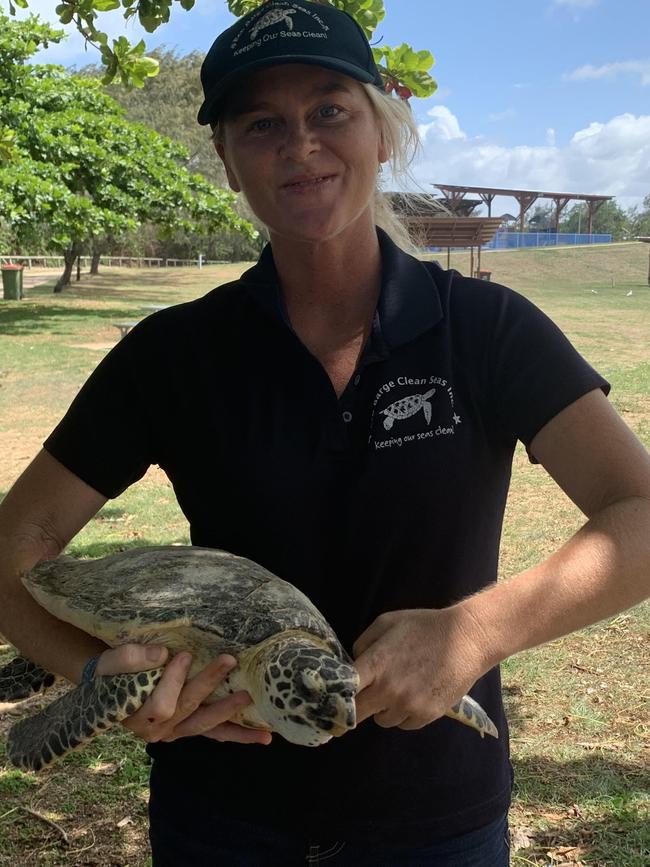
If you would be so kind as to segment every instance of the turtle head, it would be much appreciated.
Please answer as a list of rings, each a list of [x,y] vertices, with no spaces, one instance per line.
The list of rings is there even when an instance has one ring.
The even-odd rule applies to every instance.
[[[352,664],[328,648],[305,642],[292,641],[281,643],[267,653],[260,671],[262,696],[253,697],[260,713],[271,724],[273,729],[290,742],[302,745],[317,746],[355,727],[356,721],[355,698],[359,682],[358,675]]]

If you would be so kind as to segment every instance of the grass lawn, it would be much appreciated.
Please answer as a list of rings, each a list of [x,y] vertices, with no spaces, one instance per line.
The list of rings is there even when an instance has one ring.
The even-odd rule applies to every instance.
[[[650,606],[644,605],[602,624],[508,660],[503,667],[517,783],[513,812],[513,866],[647,867],[650,862],[650,738],[649,715]],[[89,373],[120,336],[115,324],[140,319],[154,307],[193,298],[239,275],[245,265],[170,270],[104,269],[100,277],[86,277],[59,296],[50,293],[56,273],[44,273],[23,302],[0,302],[0,497],[32,458]],[[97,867],[145,867],[149,861],[146,837],[147,766],[143,746],[118,729],[39,776],[15,771],[4,762],[3,734],[20,716],[45,702],[38,697],[18,705],[0,705],[0,865],[93,865]],[[527,295],[559,323],[580,350],[612,383],[612,403],[646,444],[650,445],[650,287],[646,285],[648,249],[632,243],[589,248],[483,253],[482,267],[493,270],[493,278]],[[509,576],[548,555],[582,523],[580,514],[538,467],[530,464],[521,448],[516,457],[503,537],[501,574]],[[141,483],[109,503],[69,545],[70,552],[79,556],[101,556],[128,544],[189,543],[188,530],[164,473],[153,467]],[[470,256],[452,253],[452,266],[467,274]],[[0,665],[11,657],[10,649],[0,650]]]

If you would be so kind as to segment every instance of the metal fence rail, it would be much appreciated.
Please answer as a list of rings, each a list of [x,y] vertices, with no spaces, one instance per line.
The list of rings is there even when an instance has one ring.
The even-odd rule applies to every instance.
[[[592,234],[535,232],[518,232],[498,231],[490,242],[484,245],[483,249],[516,249],[520,248],[577,245],[612,243],[612,234]]]
[[[200,267],[204,265],[231,264],[225,260],[207,260],[200,257],[196,259],[188,259],[141,257],[107,256],[102,256],[99,261],[100,265],[110,267]],[[25,255],[0,254],[0,264],[22,264],[29,268],[37,266],[42,267],[64,267],[65,262],[62,256],[41,255],[37,254]],[[89,256],[79,257],[82,267],[89,267],[92,260]]]

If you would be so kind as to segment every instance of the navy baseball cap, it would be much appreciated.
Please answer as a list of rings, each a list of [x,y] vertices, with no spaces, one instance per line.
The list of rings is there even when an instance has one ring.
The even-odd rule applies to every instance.
[[[361,27],[350,15],[330,5],[300,0],[270,0],[243,17],[218,36],[206,56],[201,69],[201,81],[204,93],[204,101],[198,113],[198,121],[200,125],[214,124],[218,118],[224,97],[239,76],[263,67],[288,63],[300,63],[325,67],[344,73],[361,82],[374,84],[383,90],[384,84],[374,60],[370,46]]]

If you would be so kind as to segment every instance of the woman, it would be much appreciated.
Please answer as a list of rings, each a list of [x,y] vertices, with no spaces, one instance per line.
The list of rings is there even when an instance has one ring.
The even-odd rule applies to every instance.
[[[385,95],[365,37],[352,19],[330,6],[284,0],[263,5],[217,38],[201,70],[205,97],[198,121],[210,125],[232,189],[242,192],[270,234],[270,245],[243,278],[198,300],[149,316],[107,356],[1,507],[3,632],[35,660],[77,681],[83,676],[151,667],[159,650],[130,646],[112,650],[41,611],[19,587],[18,573],[57,553],[106,501],[140,478],[152,462],[165,468],[190,524],[192,544],[220,547],[252,558],[304,590],[321,609],[354,656],[361,680],[357,730],[319,749],[306,750],[226,722],[249,697],[245,693],[196,709],[236,661],[223,656],[186,684],[187,655],[174,657],[150,700],[125,725],[148,742],[152,757],[151,834],[155,865],[288,865],[304,863],[502,867],[508,863],[507,816],[511,783],[497,663],[511,655],[634,605],[649,593],[650,459],[606,401],[607,384],[538,310],[510,290],[468,279],[408,256],[377,226],[377,171],[389,160],[400,163],[409,137],[405,106]],[[499,538],[514,446],[518,437],[586,515],[586,525],[548,560],[500,585],[495,584]],[[500,740],[485,739],[441,715],[470,689],[500,729]]]

